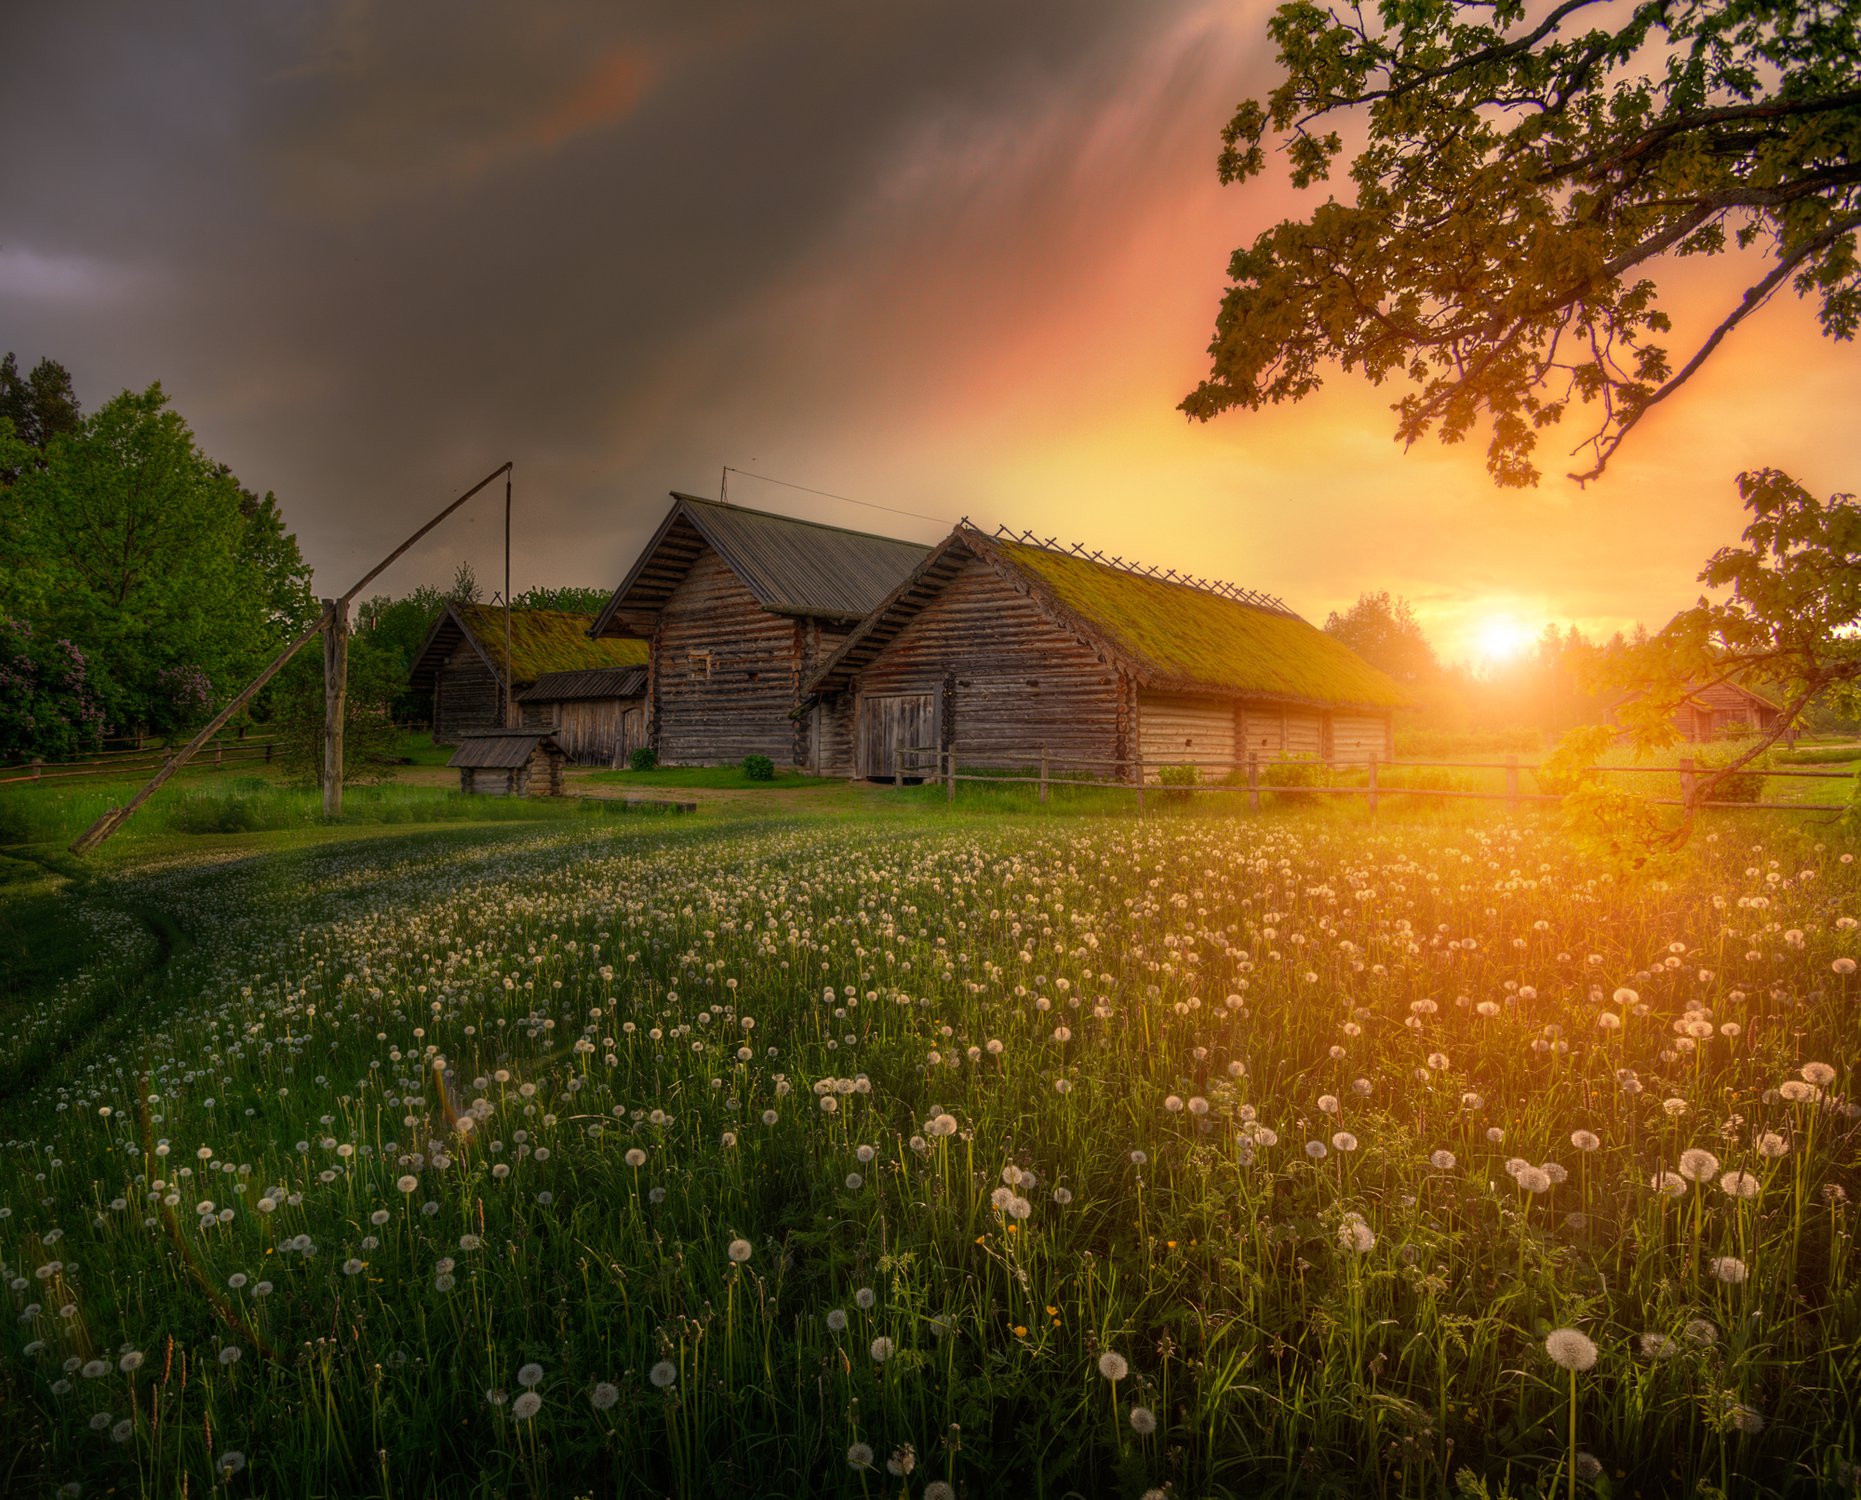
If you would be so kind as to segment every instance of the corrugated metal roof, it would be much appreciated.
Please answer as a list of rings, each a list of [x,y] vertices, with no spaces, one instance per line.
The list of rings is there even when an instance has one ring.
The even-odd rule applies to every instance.
[[[591,634],[600,637],[618,633],[617,627],[644,631],[705,546],[713,549],[765,609],[774,613],[849,623],[862,618],[891,592],[931,550],[928,545],[810,522],[673,492],[674,505],[596,620]]]
[[[514,769],[523,765],[542,741],[555,745],[552,733],[532,728],[476,732],[465,736],[448,763],[449,767]]]
[[[525,703],[570,701],[594,699],[625,699],[643,696],[647,672],[644,667],[626,667],[551,673],[539,677],[533,684],[516,695],[517,701]]]
[[[927,545],[834,527],[682,495],[678,497],[709,542],[767,608],[780,613],[847,619],[862,617],[883,601],[931,550]]]

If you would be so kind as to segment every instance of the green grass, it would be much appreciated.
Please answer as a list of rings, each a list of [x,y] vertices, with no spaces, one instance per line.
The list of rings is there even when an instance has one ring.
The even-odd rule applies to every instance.
[[[663,766],[649,771],[613,770],[595,772],[583,779],[599,784],[639,788],[700,788],[746,790],[829,788],[843,784],[836,779],[813,777],[789,770],[779,770],[771,780],[758,780],[748,777],[739,765],[716,767],[681,767]]]
[[[161,789],[103,846],[107,862],[142,856],[193,836],[326,827],[319,790],[290,784],[277,776],[223,773],[218,775],[179,776]],[[346,787],[340,825],[410,825],[456,822],[539,822],[620,814],[624,804],[577,798],[506,798],[464,795],[455,789],[384,783]],[[141,781],[99,779],[56,786],[0,789],[0,847],[60,852],[112,807],[123,805],[140,787]]]
[[[457,747],[435,743],[429,731],[404,732],[398,738],[394,753],[408,765],[446,767]]]
[[[314,827],[171,839],[160,860],[102,870],[0,862],[0,960],[48,943],[11,1005],[0,1119],[0,1384],[13,1441],[0,1480],[19,1493],[211,1494],[229,1451],[245,1462],[226,1490],[271,1495],[922,1495],[938,1479],[969,1495],[1439,1496],[1465,1471],[1495,1496],[1565,1493],[1572,1384],[1544,1350],[1551,1329],[1580,1327],[1601,1353],[1575,1384],[1576,1447],[1602,1463],[1607,1495],[1842,1493],[1861,1450],[1853,1364],[1861,1307],[1851,1254],[1857,1182],[1857,842],[1799,819],[1722,816],[1658,882],[1606,880],[1548,815],[1414,804],[1371,822],[1341,800],[1232,818],[1196,801],[1087,788],[1093,818],[1011,801],[1032,789],[969,784],[952,811],[938,787],[731,801],[715,818],[565,818],[486,827]],[[1696,1148],[1719,1162],[1679,1199],[1649,1189]],[[1718,1186],[1730,1171],[1752,1173],[1754,1199]]]

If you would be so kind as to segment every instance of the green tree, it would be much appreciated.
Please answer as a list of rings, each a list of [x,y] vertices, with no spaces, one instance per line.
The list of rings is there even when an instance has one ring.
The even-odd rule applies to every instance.
[[[1861,86],[1861,6],[1845,0],[1565,0],[1547,12],[1514,0],[1385,0],[1370,13],[1292,0],[1269,23],[1286,75],[1265,103],[1243,102],[1226,128],[1218,172],[1225,183],[1245,182],[1265,171],[1267,132],[1280,132],[1294,185],[1326,181],[1349,136],[1364,141],[1349,164],[1355,201],[1327,200],[1304,218],[1282,221],[1233,254],[1211,345],[1211,374],[1181,405],[1194,419],[1308,396],[1330,363],[1405,387],[1394,408],[1405,444],[1434,431],[1449,443],[1490,422],[1487,467],[1502,486],[1536,483],[1536,436],[1577,401],[1594,409],[1580,481],[1598,476],[1641,417],[1680,388],[1737,326],[1783,287],[1815,300],[1825,335],[1848,340],[1861,320]],[[1676,364],[1661,340],[1670,327],[1650,272],[1662,261],[1723,252],[1758,247],[1753,279],[1694,350]]]
[[[1330,612],[1323,631],[1343,643],[1363,659],[1400,682],[1412,684],[1433,679],[1439,674],[1440,664],[1408,601],[1384,591],[1363,593],[1347,613]]]
[[[393,703],[405,684],[405,670],[393,649],[359,633],[350,639],[346,685],[343,750],[345,783],[379,779],[399,762],[398,736],[393,717]],[[313,645],[298,653],[273,682],[269,729],[278,742],[278,756],[288,775],[300,782],[316,784],[321,776],[325,736],[325,696],[322,652]]]
[[[544,610],[591,615],[597,614],[611,596],[611,590],[576,586],[548,587],[536,586],[515,595],[513,601],[514,608]]]
[[[268,490],[262,497],[240,485],[239,506],[244,525],[239,552],[240,565],[260,586],[262,603],[274,638],[280,646],[312,623],[320,609],[312,587],[312,576],[294,534],[288,529],[274,494]]]
[[[52,359],[43,357],[28,375],[20,375],[16,355],[10,351],[0,358],[0,419],[10,420],[17,438],[31,453],[23,455],[12,453],[0,454],[0,483],[10,484],[28,463],[43,463],[43,451],[55,436],[77,430],[83,415],[67,369]]]
[[[303,562],[273,503],[258,502],[249,512],[236,479],[200,452],[191,432],[157,385],[141,393],[123,392],[71,431],[55,435],[44,450],[44,466],[21,473],[10,494],[11,517],[19,531],[8,547],[0,603],[49,637],[71,639],[105,670],[113,690],[109,716],[117,725],[142,724],[165,733],[185,730],[205,717],[214,699],[237,687],[274,649],[303,600]]]

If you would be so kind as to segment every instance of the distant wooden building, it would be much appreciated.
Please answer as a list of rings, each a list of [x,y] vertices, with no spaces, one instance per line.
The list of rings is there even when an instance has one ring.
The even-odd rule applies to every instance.
[[[1695,743],[1769,733],[1775,727],[1783,708],[1764,693],[1737,682],[1728,681],[1691,689],[1675,711],[1674,724],[1682,740]],[[1626,698],[1618,698],[1610,708],[1610,723],[1620,723],[1617,711]]]
[[[634,640],[592,640],[588,633],[592,617],[572,613],[526,609],[513,609],[510,620],[510,660],[506,662],[504,612],[501,606],[448,601],[409,668],[412,688],[433,694],[433,737],[440,743],[456,743],[466,734],[505,726],[506,687],[516,696],[551,674],[644,667],[648,656],[645,643]],[[520,722],[534,722],[542,713],[520,718]]]
[[[547,673],[516,695],[523,725],[549,728],[572,764],[620,766],[645,742],[645,686],[648,673],[644,666]]]
[[[447,764],[460,770],[461,791],[468,794],[523,796],[528,795],[561,795],[563,788],[562,768],[568,757],[548,730],[515,728],[475,732],[464,737]]]
[[[646,689],[646,734],[661,763],[673,765],[731,764],[756,753],[783,765],[807,766],[815,762],[815,725],[808,716],[794,716],[804,679],[841,644],[863,617],[895,589],[930,550],[921,544],[826,526],[675,493],[666,518],[594,623],[595,637],[644,637],[652,646]]]
[[[1025,764],[1044,750],[1055,763],[1133,780],[1140,765],[1152,781],[1164,766],[1196,765],[1217,778],[1251,757],[1360,761],[1393,755],[1392,712],[1406,700],[1397,684],[1276,600],[1244,590],[1116,566],[1100,559],[962,525],[940,544],[805,682],[802,709],[817,720],[819,772],[880,779],[934,766],[933,752],[952,746],[968,765]]]

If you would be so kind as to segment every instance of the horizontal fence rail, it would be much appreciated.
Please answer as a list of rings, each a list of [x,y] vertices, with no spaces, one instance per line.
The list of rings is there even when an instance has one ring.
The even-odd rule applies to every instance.
[[[1500,801],[1513,805],[1564,801],[1563,793],[1522,790],[1520,774],[1543,769],[1511,758],[1500,763],[1337,757],[1323,760],[1256,757],[1237,761],[1205,760],[1193,762],[1196,780],[1166,783],[1156,774],[1191,762],[1151,762],[1143,758],[1053,760],[1044,752],[985,753],[984,771],[959,770],[961,746],[901,748],[894,783],[942,781],[948,801],[954,801],[957,783],[1035,786],[1044,805],[1053,787],[1129,792],[1141,811],[1147,795],[1245,795],[1256,812],[1263,794],[1364,797],[1373,813],[1383,796]],[[1683,808],[1835,813],[1849,811],[1849,804],[1698,798],[1693,789],[1718,768],[1697,766],[1689,756],[1674,766],[1598,765],[1584,774],[1656,774],[1679,778],[1681,796],[1645,798],[1651,805]],[[1501,790],[1404,786],[1381,781],[1379,772],[1412,770],[1504,771],[1507,785]],[[1362,770],[1367,774],[1361,785],[1306,784],[1268,780],[1265,773],[1277,766],[1332,772]],[[1855,781],[1856,771],[1766,766],[1733,772],[1738,777]],[[1224,780],[1201,779],[1225,773]],[[1111,775],[1090,775],[1095,768]]]
[[[21,764],[0,765],[0,785],[24,783],[46,783],[81,778],[146,776],[170,761],[177,754],[177,750],[160,752],[126,752],[133,758],[110,760],[101,759],[68,762],[32,761]],[[230,764],[272,763],[281,741],[239,741],[218,742],[197,756],[197,768],[210,770]]]

